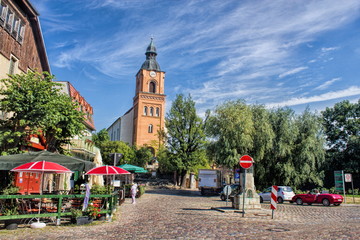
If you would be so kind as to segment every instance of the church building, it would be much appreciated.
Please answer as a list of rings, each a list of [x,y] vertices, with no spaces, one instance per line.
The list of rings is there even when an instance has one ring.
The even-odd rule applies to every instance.
[[[155,153],[160,143],[161,139],[158,133],[159,130],[164,130],[165,114],[165,99],[164,88],[165,72],[161,71],[160,67],[156,59],[157,52],[152,38],[151,41],[145,52],[146,58],[140,69],[136,75],[136,82],[135,95],[133,99],[133,105],[124,115],[120,117],[107,129],[111,141],[123,141],[136,146],[147,146]]]

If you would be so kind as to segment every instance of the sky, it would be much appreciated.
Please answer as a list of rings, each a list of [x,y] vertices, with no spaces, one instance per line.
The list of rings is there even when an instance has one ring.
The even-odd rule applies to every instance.
[[[197,112],[202,117],[207,109],[213,110],[219,105],[229,100],[243,99],[249,104],[264,104],[267,108],[290,107],[300,115],[308,106],[311,111],[320,113],[327,107],[333,107],[335,103],[345,100],[356,103],[360,97],[360,0],[300,0],[137,0],[29,0],[39,13],[39,17],[52,74],[60,81],[69,81],[80,93],[94,109],[94,120],[97,131],[108,127],[119,117],[132,107],[135,90],[135,76],[145,59],[145,52],[152,36],[157,49],[157,60],[162,71],[166,72],[165,81],[166,107],[168,111],[177,94],[191,95],[196,104]]]

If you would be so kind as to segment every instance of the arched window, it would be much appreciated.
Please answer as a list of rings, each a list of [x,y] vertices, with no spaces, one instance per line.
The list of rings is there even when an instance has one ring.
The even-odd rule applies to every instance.
[[[149,85],[149,92],[154,93],[156,93],[156,83],[152,81],[151,81]]]
[[[153,107],[150,107],[150,116],[153,116],[154,115],[154,111]]]
[[[153,131],[153,126],[151,123],[148,127],[148,133],[152,133]]]
[[[146,117],[148,109],[147,106],[144,106],[144,111],[143,113]]]
[[[160,111],[158,107],[156,109],[156,115],[158,118],[160,114],[159,110]]]

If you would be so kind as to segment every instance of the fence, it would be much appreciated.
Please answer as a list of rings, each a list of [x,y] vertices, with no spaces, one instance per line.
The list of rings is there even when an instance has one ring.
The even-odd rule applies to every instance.
[[[44,195],[0,195],[0,220],[21,219],[36,218],[57,217],[57,223],[60,223],[61,217],[72,216],[71,209],[81,209],[85,195],[79,194],[57,195],[51,195],[48,194]],[[100,209],[99,214],[108,214],[111,216],[117,206],[119,193],[115,192],[111,194],[97,195],[90,194],[89,204],[91,202]]]

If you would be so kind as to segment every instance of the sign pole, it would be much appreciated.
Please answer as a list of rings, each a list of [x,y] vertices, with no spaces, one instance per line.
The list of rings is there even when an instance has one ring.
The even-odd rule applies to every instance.
[[[242,217],[244,217],[245,213],[245,206],[244,208],[245,204],[245,200],[246,188],[246,175],[247,169],[244,169],[244,176],[243,187],[244,185],[243,190],[243,206]]]
[[[344,199],[344,203],[346,203],[345,187],[345,182],[344,171],[343,170],[341,171],[342,175],[342,181],[343,187]]]

